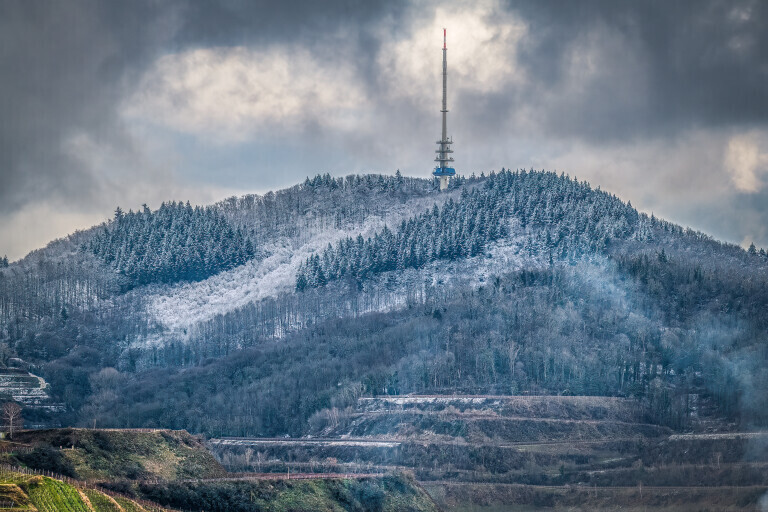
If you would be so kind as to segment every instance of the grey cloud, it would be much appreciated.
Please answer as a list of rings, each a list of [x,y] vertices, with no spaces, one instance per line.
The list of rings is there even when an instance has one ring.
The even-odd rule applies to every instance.
[[[149,0],[102,2],[94,0],[76,0],[72,2],[9,0],[0,4],[0,131],[0,213],[14,212],[30,201],[53,198],[89,200],[100,193],[98,178],[62,147],[67,138],[82,132],[102,144],[129,151],[132,143],[123,131],[117,113],[118,105],[153,58],[161,53],[193,46],[248,44],[269,44],[283,40],[305,40],[310,44],[342,30],[340,38],[353,37],[351,41],[334,41],[339,44],[370,50],[373,41],[364,27],[396,10],[400,2],[260,2],[241,1],[207,2],[160,2]],[[323,48],[333,52],[333,41],[327,41]],[[342,31],[344,27],[355,27],[355,31]]]
[[[44,201],[53,197],[74,202],[90,199],[99,190],[94,178],[64,146],[68,138],[82,132],[90,133],[94,139],[107,144],[125,144],[114,110],[123,93],[124,80],[150,57],[162,36],[158,33],[162,10],[153,3],[107,3],[92,1],[68,2],[47,2],[7,1],[0,3],[0,67],[0,154],[0,213],[12,212],[31,201]]]
[[[536,101],[537,93],[558,88],[567,78],[563,73],[568,52],[581,38],[593,34],[600,39],[597,43],[602,50],[598,57],[607,59],[597,63],[604,71],[590,89],[569,103],[567,97],[560,103],[559,113],[549,121],[569,133],[596,139],[642,136],[673,135],[680,129],[750,123],[765,123],[768,118],[768,3],[756,1],[710,1],[689,0],[637,2],[609,0],[574,1],[509,2],[509,8],[520,14],[530,24],[529,36],[521,47],[519,58],[534,80],[535,87],[529,93],[531,101]],[[616,44],[623,44],[624,59],[612,53]],[[638,76],[644,79],[628,83],[626,77]]]
[[[400,104],[379,94],[387,87],[375,60],[385,37],[398,38],[434,15],[435,4],[416,2],[357,2],[348,0],[288,2],[232,0],[205,2],[139,0],[102,2],[94,0],[48,1],[6,0],[0,4],[0,197],[0,215],[9,215],[33,201],[85,204],[101,201],[108,183],[63,146],[69,138],[82,132],[97,143],[130,154],[135,142],[124,132],[117,110],[158,55],[187,49],[237,45],[259,47],[285,43],[309,45],[317,58],[350,62],[365,84],[380,124],[370,131],[389,134],[372,142],[365,135],[344,137],[315,126],[305,128],[306,136],[327,145],[316,169],[301,168],[282,176],[291,181],[323,169],[359,164],[340,173],[364,169],[387,171],[396,167],[416,169],[423,150],[424,177],[429,171],[433,141],[438,129],[437,98],[434,118],[426,117],[405,100]],[[553,148],[577,139],[597,151],[618,144],[646,145],[650,156],[659,140],[678,138],[688,130],[768,129],[768,3],[757,1],[674,0],[668,1],[585,0],[509,0],[505,7],[525,21],[528,31],[517,47],[517,62],[526,79],[492,93],[451,91],[450,122],[456,136],[457,163],[462,171],[482,171],[484,167],[527,166],[533,161],[557,161]],[[698,217],[719,234],[733,229],[732,239],[747,231],[757,233],[759,220],[768,218],[760,193],[738,203],[750,211],[750,228],[738,227],[739,210],[723,206],[723,222],[715,214]],[[592,51],[594,71],[576,88],[570,62],[576,50]],[[616,179],[617,191],[629,198],[649,191],[628,188],[637,178]],[[514,144],[530,144],[529,148],[514,148]]]
[[[745,246],[753,242],[758,247],[768,248],[768,229],[764,220],[768,217],[768,190],[749,195],[739,194],[723,197],[720,201],[707,204],[678,204],[672,203],[665,206],[665,213],[678,219],[679,223],[705,229],[707,233],[719,240],[725,240]]]
[[[360,28],[361,38],[365,40],[366,29],[372,24],[379,23],[388,16],[400,16],[407,4],[402,0],[383,2],[360,2],[348,0],[333,0],[318,2],[307,0],[302,1],[236,0],[225,0],[217,2],[183,2],[181,9],[184,22],[176,38],[177,43],[183,45],[187,44],[211,46],[226,45],[247,45],[302,40],[306,40],[307,44],[327,38],[339,29]]]

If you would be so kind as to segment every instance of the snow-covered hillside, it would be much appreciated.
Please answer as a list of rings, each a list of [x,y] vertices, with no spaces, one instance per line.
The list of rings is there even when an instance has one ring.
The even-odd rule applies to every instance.
[[[18,357],[34,366],[75,423],[112,418],[114,426],[170,426],[218,435],[301,433],[314,414],[326,409],[344,410],[362,394],[398,393],[579,394],[640,397],[650,418],[678,428],[710,407],[735,420],[765,422],[764,377],[768,260],[761,250],[747,251],[637,211],[617,197],[566,176],[548,172],[504,171],[475,179],[456,180],[448,193],[438,192],[431,181],[390,176],[316,177],[291,188],[263,195],[232,198],[205,208],[177,204],[158,211],[133,212],[55,243],[0,271],[0,365]],[[204,413],[228,409],[225,416]]]
[[[253,338],[277,338],[325,318],[357,316],[365,313],[390,311],[426,297],[425,287],[433,287],[446,296],[454,289],[475,289],[493,277],[523,268],[538,268],[564,256],[602,250],[609,239],[631,237],[648,222],[610,194],[591,190],[589,186],[551,173],[503,173],[457,186],[447,193],[439,193],[417,180],[402,182],[392,178],[370,177],[338,180],[322,176],[295,188],[261,197],[249,196],[222,201],[216,208],[257,241],[255,252],[259,257],[200,281],[140,287],[132,293],[140,295],[148,328],[129,338],[126,348],[155,350],[168,345],[183,346],[193,339],[196,344],[245,348]],[[350,276],[356,283],[352,292],[349,279],[307,294],[296,293],[297,275],[310,256],[331,265],[328,254],[343,240],[365,243],[382,233],[401,232],[400,248],[390,247],[386,252],[399,251],[410,259],[393,271],[384,269],[367,276]],[[211,332],[226,332],[227,342]],[[440,256],[440,248],[457,254]],[[204,349],[219,354],[220,346]],[[434,228],[423,229],[427,222],[434,223]]]
[[[442,204],[450,198],[458,198],[459,190],[450,193],[413,198],[402,203],[397,202],[379,205],[386,212],[382,215],[371,215],[352,226],[342,229],[304,222],[296,224],[306,226],[293,237],[280,236],[266,242],[259,248],[265,256],[261,259],[251,261],[237,268],[221,273],[199,282],[152,287],[147,295],[148,312],[155,321],[172,334],[177,336],[194,324],[234,310],[252,302],[294,291],[297,269],[310,255],[345,237],[361,235],[365,237],[371,236],[386,226],[392,228],[404,220],[422,212],[436,204]],[[313,216],[313,211],[304,216]]]

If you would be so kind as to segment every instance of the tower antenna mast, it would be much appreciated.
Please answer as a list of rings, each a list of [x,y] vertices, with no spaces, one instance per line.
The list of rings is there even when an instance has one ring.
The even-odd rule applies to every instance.
[[[441,140],[437,141],[440,148],[436,150],[437,156],[435,160],[439,165],[433,170],[433,175],[439,179],[441,191],[447,189],[451,177],[455,176],[455,169],[449,166],[455,160],[449,155],[454,152],[450,147],[452,143],[452,138],[449,139],[447,135],[447,35],[447,31],[444,27],[444,44],[442,49],[443,59],[442,104],[442,133]]]

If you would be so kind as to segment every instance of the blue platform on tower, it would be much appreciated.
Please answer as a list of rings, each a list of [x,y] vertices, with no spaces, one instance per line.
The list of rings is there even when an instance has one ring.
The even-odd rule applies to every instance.
[[[454,168],[444,167],[436,167],[433,172],[433,176],[437,177],[446,176],[455,176],[455,172],[456,173]]]

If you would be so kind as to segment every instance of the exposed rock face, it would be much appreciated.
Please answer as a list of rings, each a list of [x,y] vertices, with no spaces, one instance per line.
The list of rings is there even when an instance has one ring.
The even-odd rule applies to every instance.
[[[53,412],[64,411],[63,404],[54,403],[50,395],[50,386],[44,379],[33,374],[21,368],[6,368],[0,370],[0,399],[8,400],[12,400],[27,408],[43,409]]]

